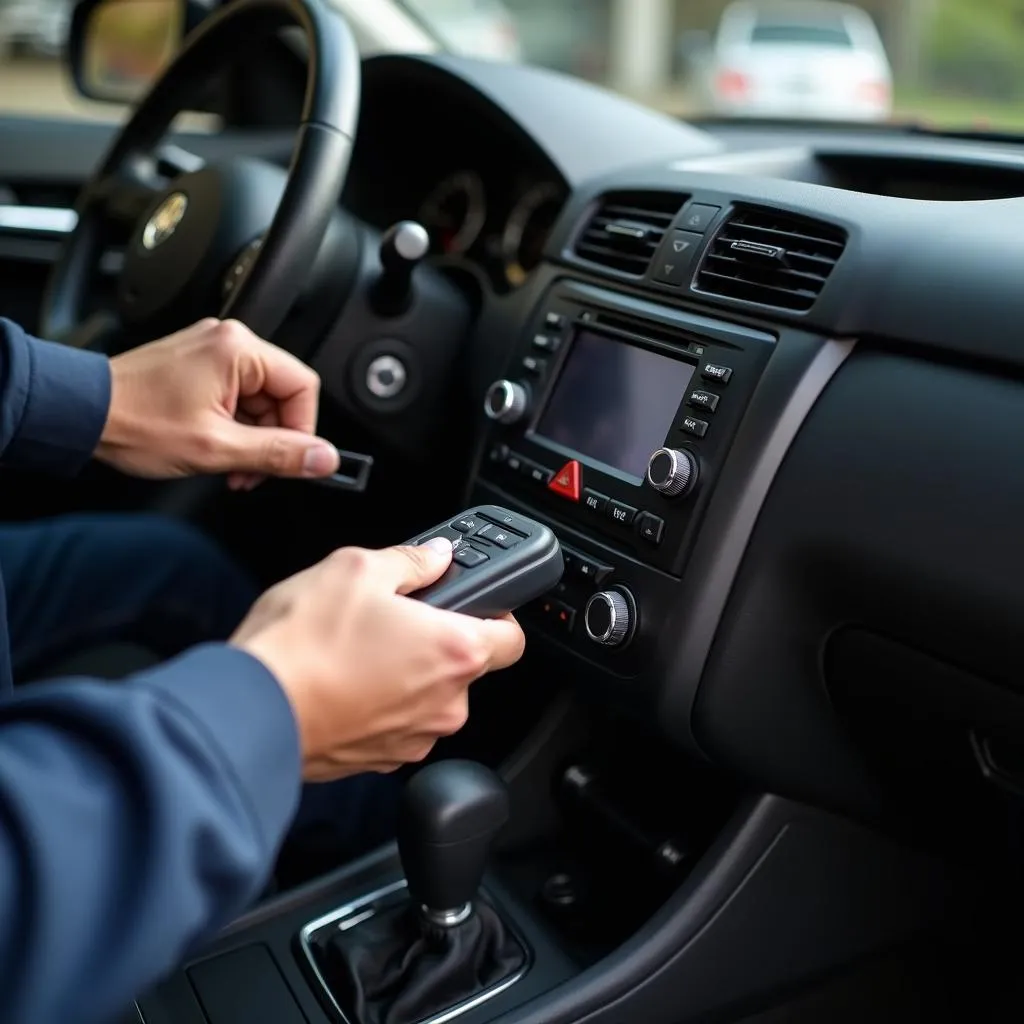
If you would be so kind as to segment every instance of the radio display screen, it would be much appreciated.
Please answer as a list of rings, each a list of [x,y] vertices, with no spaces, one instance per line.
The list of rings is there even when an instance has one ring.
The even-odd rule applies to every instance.
[[[640,484],[652,453],[663,445],[696,367],[692,364],[584,330],[578,332],[548,403],[533,431],[534,435],[571,454],[606,465]]]

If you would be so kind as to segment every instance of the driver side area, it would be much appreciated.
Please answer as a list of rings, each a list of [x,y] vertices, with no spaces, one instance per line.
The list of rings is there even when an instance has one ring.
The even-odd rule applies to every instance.
[[[114,354],[209,316],[236,317],[300,356],[308,356],[355,290],[356,339],[375,333],[375,323],[422,323],[423,309],[409,310],[409,269],[396,241],[351,220],[339,206],[360,104],[360,57],[341,17],[322,4],[239,5],[241,9],[201,21],[193,4],[150,4],[173,18],[164,28],[166,49],[147,68],[178,60],[121,127],[78,119],[57,122],[14,116],[0,120],[9,167],[0,158],[0,177],[12,200],[0,209],[0,312],[42,336]],[[28,477],[4,467],[0,557],[10,593],[16,679],[27,684],[72,674],[116,681],[202,642],[228,638],[260,590],[319,560],[342,543],[382,548],[418,531],[458,503],[454,473],[410,459],[409,451],[383,449],[331,394],[322,395],[321,432],[342,447],[375,452],[376,466],[371,493],[340,491],[298,481],[267,481],[255,490],[231,490],[223,479],[160,483],[133,480],[95,463],[74,480]],[[308,790],[291,839],[282,852],[275,883],[284,889],[308,881],[393,837],[399,780],[372,777]],[[117,74],[119,16],[138,32],[139,8],[112,0],[75,6],[67,71],[82,92],[114,100],[126,87]],[[450,352],[463,336],[467,313],[450,284],[428,276],[417,297],[434,311],[432,328]],[[452,742],[450,753],[474,752],[492,763],[516,733],[492,745],[493,717],[478,739],[468,734]],[[299,89],[257,109],[267,62]],[[304,34],[316,59],[307,65],[277,38],[286,25]],[[225,61],[238,32],[253,40],[247,58]],[[176,34],[199,27],[182,55]]]

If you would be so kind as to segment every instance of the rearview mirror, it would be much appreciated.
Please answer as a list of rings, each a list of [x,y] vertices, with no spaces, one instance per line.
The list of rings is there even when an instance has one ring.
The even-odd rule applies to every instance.
[[[78,91],[88,99],[130,104],[140,98],[176,53],[188,28],[189,4],[184,0],[85,0],[76,5],[72,19],[69,41],[69,60],[71,73]]]

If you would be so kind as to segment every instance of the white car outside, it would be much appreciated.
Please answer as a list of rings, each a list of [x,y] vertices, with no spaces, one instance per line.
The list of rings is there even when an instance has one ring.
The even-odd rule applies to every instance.
[[[722,15],[706,69],[707,102],[714,114],[728,116],[855,121],[886,120],[892,113],[892,71],[875,24],[866,12],[852,5],[814,0],[746,0],[731,4]]]

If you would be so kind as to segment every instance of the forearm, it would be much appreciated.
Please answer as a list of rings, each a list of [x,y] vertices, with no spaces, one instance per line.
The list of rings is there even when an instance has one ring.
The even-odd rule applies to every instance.
[[[62,474],[73,474],[84,464],[96,449],[108,415],[111,389],[109,361],[101,355],[35,339],[11,322],[0,318],[0,460],[3,464]]]
[[[171,969],[196,942],[246,907],[260,892],[299,798],[300,768],[297,733],[287,700],[270,674],[255,659],[228,647],[211,645],[118,686],[79,680],[29,688],[0,710],[0,920],[0,1019],[32,1024],[71,1019],[89,1024],[119,1012],[143,989]]]

